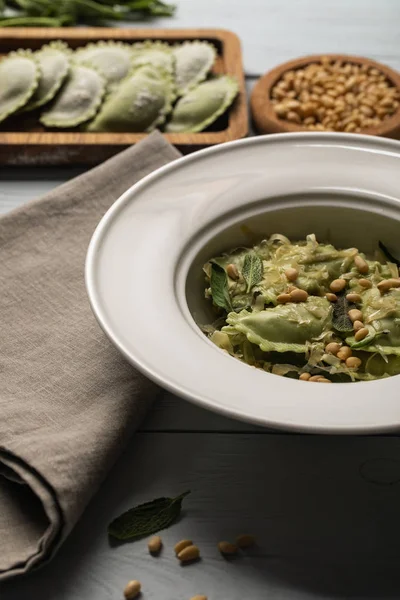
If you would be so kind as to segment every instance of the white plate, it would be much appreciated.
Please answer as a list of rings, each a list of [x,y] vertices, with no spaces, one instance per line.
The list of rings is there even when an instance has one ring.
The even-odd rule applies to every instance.
[[[321,241],[328,239],[341,246],[356,246],[367,253],[376,247],[378,239],[382,239],[400,253],[400,143],[367,136],[311,133],[263,136],[221,145],[183,158],[156,171],[131,188],[111,207],[98,226],[89,247],[86,268],[86,282],[92,308],[103,330],[131,363],[162,386],[195,403],[230,416],[266,426],[313,432],[343,433],[389,431],[400,427],[400,376],[372,382],[324,385],[315,385],[265,373],[240,362],[214,346],[203,334],[196,323],[208,321],[201,264],[216,252],[248,242],[242,223],[259,235],[279,232],[295,238],[314,232]]]

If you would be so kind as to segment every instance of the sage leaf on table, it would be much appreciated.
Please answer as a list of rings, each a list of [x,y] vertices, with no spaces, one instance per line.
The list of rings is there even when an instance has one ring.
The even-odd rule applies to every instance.
[[[353,332],[353,324],[348,314],[350,309],[355,308],[354,304],[348,302],[346,296],[343,292],[341,295],[337,294],[337,301],[333,305],[332,325],[336,331],[343,333]]]
[[[212,298],[215,304],[219,307],[224,309],[228,312],[232,312],[232,305],[229,293],[227,274],[224,268],[212,261],[211,266],[211,270],[210,283]]]
[[[386,246],[382,243],[384,242],[379,241],[378,244],[380,249],[383,253],[384,254],[386,259],[391,262],[395,264],[399,267],[400,267],[400,260],[393,256]]]
[[[263,265],[262,260],[256,253],[252,252],[246,255],[244,261],[242,272],[242,274],[247,284],[247,288],[246,293],[249,293],[253,287],[261,281],[263,274]]]
[[[132,508],[113,520],[108,527],[108,534],[113,537],[119,540],[129,540],[150,535],[168,527],[177,519],[180,514],[182,506],[182,501],[191,491],[187,491],[175,498],[162,497],[145,503]]]

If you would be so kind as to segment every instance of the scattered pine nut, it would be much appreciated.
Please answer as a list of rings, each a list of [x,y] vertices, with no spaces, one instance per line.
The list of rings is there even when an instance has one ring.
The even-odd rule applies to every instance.
[[[346,300],[347,298],[348,302],[355,303],[361,303],[362,299],[360,295],[356,293],[352,292],[346,295]]]
[[[361,321],[361,323],[363,319],[363,315],[361,311],[357,309],[351,309],[350,311],[349,309],[348,315],[350,319],[353,323],[356,321]]]
[[[343,346],[339,352],[338,351],[337,356],[339,359],[344,361],[352,355],[352,351],[350,347],[346,346]]]
[[[341,292],[346,286],[346,280],[342,279],[336,279],[331,282],[330,287],[331,291],[335,293]]]
[[[300,289],[296,289],[290,292],[290,298],[292,302],[296,302],[296,303],[300,302],[304,302],[306,301],[308,297],[308,293],[304,290]]]
[[[162,540],[160,536],[154,536],[149,540],[148,545],[148,549],[151,554],[155,554],[159,553],[162,547]]]
[[[281,304],[284,304],[291,301],[291,297],[290,294],[286,293],[282,293],[277,296],[277,302]]]
[[[189,546],[192,546],[193,544],[192,540],[182,540],[178,542],[174,547],[175,554],[177,555],[184,549]]]
[[[225,541],[222,541],[218,543],[218,548],[221,554],[226,555],[232,555],[236,554],[238,550],[238,546],[229,542]]]
[[[331,302],[336,302],[338,298],[337,298],[336,294],[327,292],[325,296]]]
[[[241,534],[243,535],[239,535],[236,539],[236,544],[239,548],[244,549],[252,546],[255,544],[255,540],[254,536],[247,534]]]
[[[358,331],[363,328],[364,328],[364,323],[362,321],[356,320],[355,322],[354,320],[353,327],[354,331]]]
[[[372,282],[369,280],[364,278],[360,278],[358,282],[363,288],[368,289],[372,287]]]
[[[239,272],[235,264],[231,263],[230,265],[229,263],[226,269],[228,276],[233,280],[237,280],[239,277]]]
[[[177,558],[182,562],[186,562],[193,561],[199,558],[200,556],[200,552],[198,547],[194,545],[191,545],[186,547],[178,553]]]
[[[193,596],[190,600],[208,600],[207,596],[203,595],[195,595],[197,596]]]
[[[340,344],[336,342],[329,342],[325,348],[325,352],[330,354],[337,355],[341,348],[341,344]]]
[[[355,336],[354,336],[356,341],[360,341],[362,340],[368,335],[369,331],[367,328],[364,327],[355,332]]]
[[[305,373],[300,374],[299,379],[300,380],[304,381],[308,381],[311,377],[311,374],[307,372],[303,372]]]
[[[354,259],[354,262],[357,269],[361,274],[367,274],[369,271],[369,267],[367,262],[360,255],[356,255]]]
[[[298,270],[294,268],[289,268],[285,270],[285,275],[288,281],[294,281],[297,279],[298,275]]]
[[[362,363],[361,359],[357,357],[352,356],[348,358],[347,358],[345,362],[346,362],[346,366],[349,368],[358,368],[361,364]]]
[[[141,584],[139,581],[135,580],[131,580],[126,586],[124,590],[124,596],[126,600],[131,600],[137,597],[139,594],[141,590]]]
[[[320,377],[318,380],[319,383],[332,383],[332,381],[324,377]]]

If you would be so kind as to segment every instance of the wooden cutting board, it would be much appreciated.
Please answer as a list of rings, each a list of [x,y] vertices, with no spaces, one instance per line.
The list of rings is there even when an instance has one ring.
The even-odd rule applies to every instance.
[[[198,133],[165,134],[165,138],[184,152],[190,151],[245,137],[248,132],[248,118],[244,75],[240,42],[238,37],[230,31],[215,29],[154,29],[108,28],[0,28],[0,56],[19,48],[39,49],[42,45],[53,40],[63,40],[73,48],[101,40],[114,40],[129,43],[147,40],[159,40],[172,44],[189,40],[201,39],[211,42],[217,49],[217,56],[213,70],[215,73],[232,75],[238,80],[240,88],[239,94],[229,111],[224,115],[207,131]],[[72,164],[91,165],[99,163],[127,147],[143,139],[148,134],[124,133],[89,133],[77,131],[46,131],[34,117],[28,125],[24,116],[24,131],[16,118],[0,123],[0,165],[53,165]]]

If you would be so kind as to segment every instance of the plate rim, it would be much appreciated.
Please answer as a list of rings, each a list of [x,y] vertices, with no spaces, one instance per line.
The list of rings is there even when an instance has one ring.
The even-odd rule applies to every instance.
[[[147,175],[128,189],[117,199],[103,216],[96,228],[90,241],[85,262],[85,283],[91,308],[102,330],[126,359],[148,378],[154,381],[161,387],[199,406],[228,417],[273,429],[302,433],[324,433],[341,435],[354,434],[389,433],[399,430],[400,422],[374,426],[348,426],[331,424],[326,426],[316,425],[303,425],[280,422],[247,414],[226,405],[214,404],[216,402],[187,391],[182,387],[178,388],[152,368],[132,356],[114,333],[102,312],[97,294],[95,280],[95,265],[97,252],[100,246],[102,237],[126,203],[134,201],[134,196],[147,186],[163,177],[165,173],[180,169],[183,164],[200,161],[202,157],[226,152],[227,147],[249,146],[275,142],[308,141],[327,143],[334,146],[340,146],[342,142],[347,147],[357,145],[359,150],[360,145],[371,151],[377,149],[400,158],[400,141],[355,134],[342,134],[325,132],[317,133],[297,133],[267,135],[231,141],[221,145],[201,150],[173,161]],[[359,386],[366,383],[360,381]]]

